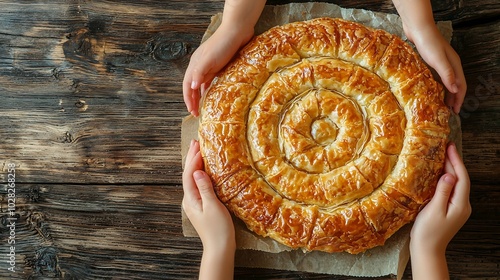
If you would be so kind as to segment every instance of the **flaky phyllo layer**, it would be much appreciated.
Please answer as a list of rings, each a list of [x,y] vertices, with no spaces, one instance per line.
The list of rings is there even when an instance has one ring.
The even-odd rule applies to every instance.
[[[447,137],[449,133],[448,121],[449,111],[443,102],[444,94],[443,87],[434,80],[430,71],[410,46],[394,35],[341,19],[321,18],[303,22],[297,22],[273,28],[256,37],[245,46],[218,76],[207,92],[202,103],[199,137],[206,170],[212,178],[218,196],[237,217],[244,221],[249,229],[262,236],[268,236],[290,247],[331,252],[344,251],[358,253],[381,244],[402,226],[414,220],[419,210],[432,196],[443,167]]]

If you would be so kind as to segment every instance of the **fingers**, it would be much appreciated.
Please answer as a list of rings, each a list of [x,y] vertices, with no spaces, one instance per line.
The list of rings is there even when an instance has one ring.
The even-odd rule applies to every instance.
[[[192,72],[192,80],[190,85],[191,93],[191,105],[192,105],[189,112],[195,117],[199,116],[199,102],[201,97],[200,88],[204,82],[205,77],[205,73],[203,69],[207,66],[204,65],[198,65],[200,66],[194,68]]]
[[[467,171],[459,155],[455,145],[452,142],[447,149],[445,166],[444,169],[446,173],[441,177],[437,185],[435,194],[430,203],[433,207],[437,207],[441,209],[441,213],[447,213],[449,203],[460,205],[465,208],[469,203],[470,184]]]
[[[202,167],[202,162],[201,155],[199,151],[199,143],[192,139],[189,150],[186,157],[185,166],[182,178],[183,180],[183,189],[184,193],[183,202],[183,208],[186,208],[187,204],[194,207],[201,209],[201,205],[199,205],[201,197],[194,180],[192,176],[194,172]]]
[[[436,29],[435,32],[422,33],[416,43],[417,48],[426,62],[437,72],[440,77],[442,82],[449,92],[452,93],[446,96],[446,104],[452,107],[453,111],[458,114],[463,103],[467,87],[464,74],[459,56],[451,46]]]
[[[195,76],[196,71],[191,70],[191,64],[186,71],[183,83],[183,97],[188,111],[194,116],[198,116],[198,105],[200,96],[199,89],[200,84],[199,77]]]
[[[201,155],[199,159],[195,156],[200,152],[199,142],[195,140],[191,140],[190,145],[188,152],[186,156],[185,165],[183,175],[188,175],[188,178],[196,170],[201,168]]]
[[[451,174],[455,176],[455,179],[457,176],[455,170],[448,156],[448,152],[447,151],[446,156],[444,170],[445,173],[447,173]],[[448,147],[446,148],[449,148],[449,146],[454,145],[453,143],[450,143]]]
[[[449,59],[444,59],[447,58],[445,53],[444,55],[437,56],[438,60],[437,59],[432,67],[436,70],[440,77],[443,83],[446,87],[451,93],[456,94],[458,93],[458,87],[456,83],[455,73],[454,69],[449,61]]]
[[[212,183],[209,177],[204,171],[198,170],[193,173],[193,177],[195,181],[200,195],[203,202],[203,206],[205,206],[211,202],[211,201],[218,200],[213,188]]]
[[[458,55],[450,45],[446,44],[444,51],[445,53],[444,58],[447,58],[444,60],[436,62],[436,70],[440,76],[444,84],[448,90],[451,94],[447,96],[446,100],[446,104],[452,107],[454,112],[458,114],[463,103],[465,96],[467,87],[463,70],[461,63],[460,57]]]
[[[214,71],[219,70],[214,68],[216,62],[212,59],[210,59],[211,54],[206,52],[206,45],[203,45],[193,53],[185,74],[183,82],[183,97],[188,111],[195,117],[199,116],[199,103],[202,91],[200,89],[205,84],[209,84],[213,79],[215,75]]]
[[[435,193],[430,203],[429,203],[431,207],[439,209],[439,213],[443,213],[446,214],[449,201],[452,192],[456,182],[456,177],[451,174],[447,173],[442,176],[438,182]]]
[[[469,205],[470,187],[470,180],[465,166],[457,151],[456,146],[452,144],[448,146],[447,153],[447,157],[449,160],[456,175],[457,181],[455,189],[453,194],[453,198],[454,202],[464,206]]]
[[[451,45],[448,49],[448,45],[445,41],[443,44],[443,48],[438,51],[440,52],[435,54],[435,59],[432,63],[434,68],[438,73],[443,83],[450,92],[454,94],[457,94],[459,90],[457,83],[456,74],[456,69],[454,62],[458,57],[451,47]]]
[[[192,78],[186,78],[183,82],[183,96],[187,109],[193,116],[198,117],[199,115],[199,104],[202,93],[206,90],[205,85],[210,84],[213,79],[215,75],[211,73],[207,73],[206,75],[198,75],[195,68]]]
[[[198,116],[198,111],[200,95],[200,87],[204,81],[206,73],[208,72],[210,68],[206,58],[204,60],[204,46],[202,45],[195,51],[191,57],[190,62],[186,70],[183,82],[183,97],[188,111],[194,116]]]
[[[187,206],[187,205],[198,208],[198,210],[202,210],[204,205],[210,204],[214,199],[218,201],[218,199],[215,193],[209,176],[203,171],[203,162],[200,151],[199,142],[192,139],[186,160],[183,176],[183,188],[184,192],[183,207]]]
[[[188,89],[182,89],[184,90],[183,99],[187,109],[193,116],[198,117],[198,102],[200,94],[199,94],[198,90],[193,90],[190,88],[186,88]],[[183,86],[184,88],[187,86]]]
[[[467,170],[461,158],[455,145],[453,143],[448,146],[447,151],[447,157],[452,165],[454,170],[455,171],[458,178],[459,179],[469,179]]]
[[[446,104],[452,107],[453,111],[458,114],[465,95],[465,80],[463,77],[463,71],[458,56],[451,47],[446,42],[442,43],[445,44],[443,48],[436,48],[426,54],[425,59],[434,70],[436,71],[444,85],[450,93],[446,95]],[[440,40],[444,40],[441,37]]]
[[[449,61],[453,69],[454,75],[455,73],[455,78],[454,83],[456,87],[456,91],[453,92],[455,96],[453,102],[454,103],[447,103],[453,107],[453,111],[458,114],[463,103],[465,96],[467,88],[465,77],[461,63],[460,57],[458,55],[450,46],[447,55]]]

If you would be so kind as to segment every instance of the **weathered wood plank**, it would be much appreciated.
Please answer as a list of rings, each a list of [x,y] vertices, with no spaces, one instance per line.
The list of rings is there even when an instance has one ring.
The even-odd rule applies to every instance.
[[[16,164],[17,178],[18,182],[83,182],[87,183],[98,182],[109,182],[138,183],[143,182],[164,183],[168,182],[173,183],[179,182],[181,169],[180,164],[180,113],[175,103],[165,103],[159,99],[151,103],[156,105],[147,105],[148,99],[128,105],[132,100],[108,98],[91,98],[79,99],[75,101],[63,101],[62,107],[67,108],[65,112],[60,111],[57,98],[49,102],[54,105],[40,108],[34,112],[28,109],[0,111],[0,116],[3,120],[0,126],[4,134],[1,141],[2,171],[7,161]],[[78,109],[78,100],[86,101],[84,107]],[[68,103],[69,108],[63,104]]]
[[[16,215],[15,244],[17,272],[12,274],[7,271],[7,262],[0,262],[0,277],[17,276],[21,279],[46,275],[68,279],[126,277],[132,279],[169,279],[192,278],[196,275],[201,255],[201,245],[197,238],[186,238],[182,237],[180,206],[183,190],[177,185],[32,185],[18,184],[16,188]],[[487,217],[498,217],[500,210],[496,207],[500,196],[500,190],[492,185],[476,185],[470,198],[475,213],[450,244],[448,252],[448,260],[452,276],[475,277],[498,277],[498,268],[495,259],[499,244],[495,234],[500,228],[498,221],[493,222]],[[237,278],[260,277],[269,279],[273,277],[304,277],[316,279],[332,279],[331,276],[308,273],[239,268],[235,271]],[[0,227],[0,255],[8,254],[7,238],[9,234],[6,226],[7,192],[2,186],[0,193],[1,220]],[[337,279],[353,279],[346,276]],[[483,264],[475,267],[468,264]],[[411,271],[407,270],[407,280]]]
[[[467,25],[467,22],[474,21],[487,21],[498,20],[498,15],[500,12],[500,4],[498,1],[482,0],[469,0],[465,1],[453,0],[431,0],[435,20],[439,21],[450,20],[456,25]],[[359,8],[388,13],[397,13],[391,0],[355,0],[349,1],[333,0],[320,1],[321,2],[333,3],[348,8]],[[286,4],[292,2],[315,2],[308,0],[297,0],[293,1],[279,0],[268,0],[266,4],[275,5]]]
[[[472,182],[484,184],[498,184],[500,180],[500,96],[500,17],[495,22],[477,25],[467,28],[460,28],[455,30],[452,44],[460,55],[468,86],[467,94],[461,112],[462,121],[464,160],[468,168]]]
[[[139,4],[128,1],[45,1],[25,2],[0,0],[0,182],[7,182],[7,163],[17,163],[16,213],[19,223],[16,229],[16,273],[10,275],[7,262],[0,262],[0,278],[26,279],[41,278],[72,279],[191,279],[196,277],[202,248],[199,240],[183,238],[180,227],[181,173],[179,145],[181,117],[186,114],[181,94],[182,77],[190,55],[198,45],[211,15],[222,10],[224,0],[204,1],[143,1]],[[500,279],[498,233],[500,228],[498,211],[500,172],[500,67],[500,8],[497,0],[433,1],[436,20],[452,20],[455,26],[453,45],[461,56],[469,88],[462,114],[464,156],[472,181],[471,200],[473,211],[471,218],[450,244],[447,254],[451,276],[456,279]],[[350,279],[354,278],[283,271],[236,268],[236,279],[297,279]],[[0,188],[0,256],[8,255],[9,224],[7,187],[3,184]],[[395,13],[391,0],[347,1],[328,1],[348,7]],[[267,4],[283,4],[291,1],[271,0]],[[407,268],[404,279],[410,279],[411,270]]]
[[[36,13],[26,5],[22,5],[30,17],[17,28],[11,27],[19,5],[8,6],[3,12],[6,18],[0,17],[13,29],[10,35],[0,35],[7,43],[1,47],[0,78],[0,91],[5,96],[0,104],[1,130],[6,133],[0,142],[0,152],[18,164],[21,182],[110,183],[150,183],[179,182],[180,169],[179,136],[181,118],[185,113],[181,92],[181,79],[190,54],[198,42],[207,22],[182,23],[178,17],[183,16],[177,10],[182,3],[175,1],[167,5],[162,2],[153,2],[145,8],[148,12],[156,6],[152,15],[144,15],[133,4],[108,2],[96,4],[86,3],[79,6],[79,13],[67,11],[78,8],[72,4],[61,4],[51,6]],[[457,30],[453,43],[462,57],[469,84],[469,92],[462,116],[468,116],[474,110],[473,118],[464,122],[464,134],[476,121],[474,115],[484,120],[494,120],[498,117],[488,108],[499,108],[497,80],[500,76],[498,65],[500,22],[491,24]],[[465,147],[475,147],[471,154],[483,149],[498,137],[495,133],[477,140],[484,143],[466,143]],[[188,6],[208,19],[221,5],[207,5]],[[483,173],[498,174],[494,169],[487,169],[475,163],[470,165],[472,177],[484,178]],[[498,161],[495,150],[489,149],[489,160],[484,162]],[[497,131],[499,123],[487,123],[491,131]],[[50,12],[49,20],[39,20]],[[175,25],[170,22],[170,13],[175,19]],[[484,40],[485,35],[497,41]],[[177,59],[166,59],[179,53]],[[498,177],[492,177],[489,182],[498,181]],[[465,150],[466,158],[471,153]]]
[[[26,182],[161,182],[178,182],[180,171],[179,161],[180,119],[185,113],[180,88],[183,72],[193,45],[198,44],[210,17],[219,5],[187,4],[175,1],[159,1],[139,9],[132,4],[104,2],[93,5],[57,3],[38,10],[38,5],[10,5],[2,10],[2,21],[14,24],[14,20],[24,23],[19,27],[7,25],[9,34],[1,36],[4,43],[0,50],[0,91],[6,97],[0,107],[4,136],[0,151],[18,165],[19,180]],[[202,23],[186,18],[185,9],[205,17]],[[18,18],[20,7],[27,10],[28,19]],[[42,20],[45,13],[51,13],[49,20]],[[186,24],[180,24],[179,17],[184,15]]]

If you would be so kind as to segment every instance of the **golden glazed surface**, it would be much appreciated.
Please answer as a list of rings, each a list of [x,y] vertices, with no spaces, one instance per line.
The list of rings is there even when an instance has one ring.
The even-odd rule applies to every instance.
[[[212,178],[217,195],[235,215],[244,221],[249,229],[262,236],[268,236],[290,247],[331,252],[345,251],[356,254],[381,244],[401,227],[414,219],[418,211],[432,196],[443,166],[446,143],[449,132],[448,122],[449,112],[443,101],[443,87],[433,79],[431,73],[412,48],[396,36],[355,23],[339,19],[321,18],[303,22],[297,22],[273,28],[251,40],[218,76],[207,92],[202,103],[199,136],[206,171]]]

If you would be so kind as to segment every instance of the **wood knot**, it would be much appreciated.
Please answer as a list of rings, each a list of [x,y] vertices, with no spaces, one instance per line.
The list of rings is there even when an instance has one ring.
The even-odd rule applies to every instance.
[[[85,166],[91,168],[104,168],[106,165],[105,159],[101,158],[87,158],[89,159],[85,159],[84,162]]]
[[[38,202],[40,199],[40,186],[30,187],[28,197],[29,201],[34,202]],[[65,132],[68,134],[69,134],[69,132]],[[72,139],[71,140],[72,142]]]
[[[86,27],[81,29],[77,30],[66,36],[66,38],[69,40],[63,43],[63,50],[66,58],[74,58],[83,57],[91,61],[95,62],[94,56],[95,52],[93,48],[93,43],[92,45],[93,40],[89,33],[89,31]]]
[[[43,276],[52,278],[53,277],[61,277],[61,272],[58,263],[57,250],[52,247],[44,247],[36,250],[34,258],[27,259],[27,264],[33,267],[35,276],[39,276],[43,275]]]
[[[72,134],[68,131],[67,130],[61,138],[61,142],[66,143],[71,143],[73,142],[73,138]]]
[[[106,22],[110,20],[108,19],[102,18],[100,19],[95,19],[91,20],[87,23],[87,27],[89,31],[91,34],[95,34],[104,33],[106,30]]]
[[[150,41],[149,40],[147,48],[150,53],[155,60],[166,61],[176,60],[181,58],[188,53],[188,46],[186,43],[178,41],[169,41],[162,39],[154,39]]]
[[[29,211],[27,216],[26,221],[30,228],[30,229],[34,229],[43,239],[47,240],[51,240],[51,238],[49,226],[47,222],[45,222],[45,217],[43,213],[39,212],[33,212]]]
[[[79,101],[75,102],[75,106],[77,107],[80,112],[85,112],[88,108],[88,106],[84,100],[77,100]]]

